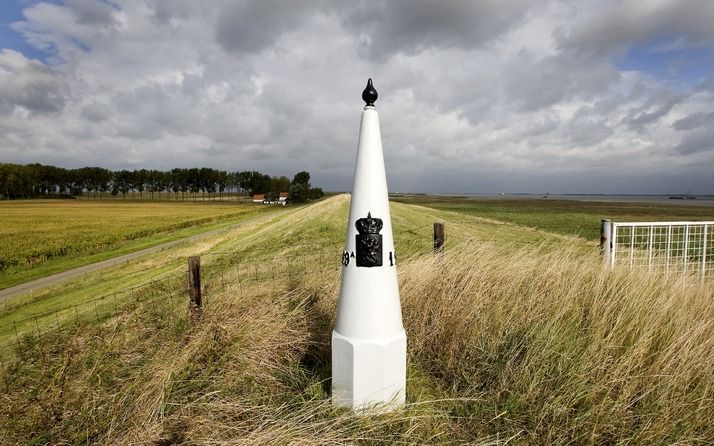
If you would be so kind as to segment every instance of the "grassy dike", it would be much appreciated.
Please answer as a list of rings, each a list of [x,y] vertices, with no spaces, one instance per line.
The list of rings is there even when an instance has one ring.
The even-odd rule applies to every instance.
[[[101,322],[82,321],[42,337],[24,336],[18,359],[4,361],[0,411],[0,442],[7,444],[325,444],[707,444],[714,436],[710,410],[714,401],[714,289],[709,285],[639,273],[602,270],[593,242],[453,212],[393,202],[392,207],[405,328],[409,336],[407,407],[391,414],[366,416],[332,408],[329,402],[330,333],[339,289],[339,253],[349,197],[338,196],[196,245],[181,247],[125,267],[136,271],[170,271],[172,258],[180,272],[186,256],[201,252],[206,269],[207,305],[202,321],[193,327],[187,320],[185,295],[173,303],[133,302]],[[216,272],[240,275],[239,259],[310,255],[335,245],[335,266],[253,283],[229,281],[221,286]],[[436,258],[429,253],[432,222],[438,220],[447,222],[447,244],[444,256]],[[183,294],[183,282],[173,289],[150,292]],[[138,278],[121,279],[125,286]]]

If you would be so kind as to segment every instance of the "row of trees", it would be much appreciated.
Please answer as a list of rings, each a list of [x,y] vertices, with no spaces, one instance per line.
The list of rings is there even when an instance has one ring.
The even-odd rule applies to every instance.
[[[297,173],[292,180],[285,176],[272,176],[255,171],[230,172],[208,168],[176,168],[166,171],[141,169],[112,171],[101,167],[86,167],[75,169],[67,169],[53,166],[37,164],[21,165],[0,163],[0,196],[6,199],[20,199],[44,197],[75,197],[85,194],[92,197],[101,199],[108,195],[116,196],[120,194],[125,198],[127,194],[138,193],[140,198],[159,199],[166,197],[184,200],[198,197],[212,199],[241,194],[266,194],[268,199],[277,199],[279,192],[289,192],[289,200],[299,202],[323,196],[321,188],[312,188],[310,184],[310,174],[304,171]]]

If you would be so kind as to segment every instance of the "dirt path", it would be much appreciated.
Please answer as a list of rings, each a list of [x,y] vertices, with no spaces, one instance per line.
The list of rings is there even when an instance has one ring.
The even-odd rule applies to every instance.
[[[119,264],[183,243],[196,241],[249,224],[261,219],[272,218],[280,213],[268,213],[270,214],[257,216],[232,225],[227,226],[182,239],[176,240],[131,253],[75,268],[62,272],[23,283],[15,286],[0,290],[0,301],[13,297],[29,293],[35,290],[43,288],[71,278]]]

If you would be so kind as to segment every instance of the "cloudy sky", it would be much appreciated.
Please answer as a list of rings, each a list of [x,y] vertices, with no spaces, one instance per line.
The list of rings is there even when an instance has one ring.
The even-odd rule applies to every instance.
[[[77,0],[55,1],[3,0],[0,6],[0,162],[41,163],[70,167],[97,165],[110,168],[214,167],[229,170],[253,169],[279,176],[309,169],[314,184],[329,190],[350,189],[362,103],[360,95],[369,76],[380,94],[378,102],[390,190],[423,192],[680,193],[714,193],[714,0],[559,1],[313,1]]]

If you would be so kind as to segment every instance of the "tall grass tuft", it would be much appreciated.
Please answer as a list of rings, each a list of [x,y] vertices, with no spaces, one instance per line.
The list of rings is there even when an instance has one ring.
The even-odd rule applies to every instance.
[[[9,444],[204,444],[227,445],[256,444],[614,444],[710,444],[714,436],[714,288],[683,276],[664,278],[656,275],[603,270],[597,257],[583,256],[581,247],[511,249],[488,244],[448,250],[444,255],[415,258],[398,266],[404,319],[409,341],[408,404],[403,410],[381,415],[357,414],[332,407],[329,401],[330,337],[339,285],[339,270],[241,287],[211,288],[202,322],[193,327],[186,321],[187,306],[141,306],[99,326],[83,326],[54,339],[26,340],[25,352],[6,372],[0,412],[0,441]]]
[[[704,443],[714,441],[714,293],[711,285],[704,287],[698,279],[681,277],[669,280],[644,273],[613,272],[600,269],[597,260],[568,249],[538,253],[529,248],[506,253],[501,249],[485,246],[467,252],[448,252],[444,258],[424,259],[402,268],[402,295],[412,361],[435,378],[451,397],[472,397],[479,401],[457,409],[469,418],[468,431],[475,436],[492,433],[517,434],[528,443],[606,444],[631,441],[638,443],[667,444],[680,441]]]

